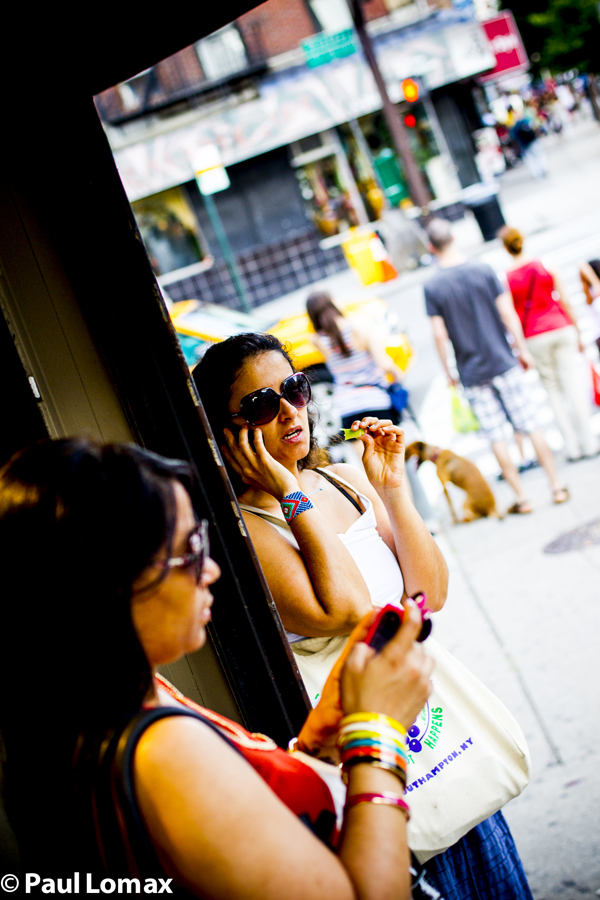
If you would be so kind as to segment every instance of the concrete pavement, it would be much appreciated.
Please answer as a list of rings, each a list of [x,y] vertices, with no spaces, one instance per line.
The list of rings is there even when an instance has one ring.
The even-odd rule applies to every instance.
[[[570,487],[571,501],[554,506],[543,470],[537,469],[522,476],[535,510],[531,515],[452,526],[433,465],[421,467],[424,487],[443,525],[439,540],[451,568],[450,592],[446,607],[436,618],[436,636],[506,703],[523,727],[531,749],[534,773],[528,789],[504,810],[520,850],[536,900],[567,900],[600,894],[600,730],[597,713],[600,703],[600,546],[594,545],[560,554],[546,554],[543,548],[561,534],[600,518],[600,458],[567,465],[562,452],[562,442],[536,372],[528,376],[547,438],[556,455],[563,481]],[[593,122],[580,122],[567,140],[550,139],[545,143],[551,176],[542,182],[532,182],[523,168],[506,174],[501,201],[507,221],[529,234],[528,250],[561,269],[589,345],[588,357],[597,358],[587,310],[577,277],[577,262],[600,254],[600,128]],[[425,323],[416,312],[413,321],[422,354],[411,376],[420,395],[419,414],[426,438],[473,459],[490,481],[502,510],[512,503],[511,489],[495,480],[498,465],[480,436],[452,433],[445,380],[438,366]],[[465,249],[501,271],[507,261],[498,242],[483,245],[471,219],[458,225],[455,236]],[[600,413],[594,414],[593,429],[600,435]],[[414,286],[411,303],[419,308],[419,302]]]
[[[600,463],[599,459],[561,466],[561,474],[571,490],[571,501],[555,507],[544,474],[539,469],[522,476],[535,508],[533,514],[452,526],[447,520],[439,540],[451,570],[449,598],[444,609],[435,619],[435,636],[505,702],[524,730],[532,754],[533,778],[525,792],[505,809],[525,866],[536,900],[571,899],[600,891],[600,727],[597,714],[600,697],[600,545],[551,556],[543,548],[560,534],[600,517]],[[501,508],[512,502],[508,486],[492,484]]]
[[[421,467],[422,484],[442,526],[438,538],[452,571],[447,606],[435,619],[435,635],[507,704],[523,728],[532,752],[533,776],[528,789],[505,809],[522,856],[536,900],[567,900],[600,894],[600,649],[600,546],[595,545],[560,554],[544,554],[544,547],[559,535],[600,517],[600,458],[568,465],[563,458],[561,440],[536,373],[527,374],[538,405],[546,436],[556,453],[563,481],[570,487],[571,501],[555,506],[543,472],[537,468],[522,477],[534,507],[533,514],[453,526],[432,464]],[[506,219],[529,235],[528,251],[548,259],[563,272],[588,342],[592,335],[577,277],[577,262],[600,255],[600,127],[591,120],[580,120],[563,140],[554,136],[543,140],[551,176],[534,183],[524,168],[509,171],[502,180],[501,201]],[[487,477],[503,510],[513,501],[509,487],[496,481],[497,465],[486,443],[477,435],[456,435],[451,428],[448,394],[424,309],[422,285],[430,273],[422,269],[385,284],[361,289],[350,271],[318,283],[341,300],[368,294],[383,296],[406,327],[418,354],[406,380],[426,439],[473,459]],[[461,247],[501,270],[508,262],[498,242],[484,244],[472,216],[457,224],[454,232]],[[276,316],[302,309],[307,290],[267,305]],[[594,416],[594,430],[600,435],[600,410]],[[597,354],[590,342],[589,357]]]

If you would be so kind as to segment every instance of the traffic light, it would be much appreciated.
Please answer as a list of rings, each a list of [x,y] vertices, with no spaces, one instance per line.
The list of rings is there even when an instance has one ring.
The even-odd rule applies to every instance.
[[[404,99],[410,103],[413,103],[417,101],[419,97],[419,87],[417,82],[411,78],[407,78],[402,81],[401,87]]]

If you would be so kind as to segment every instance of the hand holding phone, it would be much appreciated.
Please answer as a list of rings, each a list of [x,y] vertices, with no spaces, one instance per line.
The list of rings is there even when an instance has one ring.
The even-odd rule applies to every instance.
[[[383,648],[396,634],[403,620],[404,608],[391,604],[387,604],[380,611],[370,627],[368,632],[363,640],[377,652],[380,652]],[[428,637],[432,629],[432,624],[429,612],[426,607],[426,596],[420,592],[413,598],[421,610],[422,626],[416,641],[422,642]]]
[[[245,484],[267,492],[279,500],[287,494],[300,489],[297,479],[279,462],[266,449],[261,429],[242,425],[237,433],[229,427],[224,429],[226,444],[222,448],[223,455]]]

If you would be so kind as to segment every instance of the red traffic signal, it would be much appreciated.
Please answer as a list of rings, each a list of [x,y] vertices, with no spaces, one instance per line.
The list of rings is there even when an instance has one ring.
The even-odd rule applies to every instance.
[[[407,78],[403,80],[401,85],[404,98],[407,102],[413,103],[417,101],[419,97],[419,87],[417,82],[411,78]]]
[[[416,127],[417,121],[415,116],[411,112],[404,117],[404,123],[407,128],[412,128]]]

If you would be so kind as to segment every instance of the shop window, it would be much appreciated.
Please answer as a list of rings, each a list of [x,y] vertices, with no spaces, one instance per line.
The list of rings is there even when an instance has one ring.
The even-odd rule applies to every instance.
[[[296,173],[299,183],[301,193],[306,205],[308,215],[323,236],[328,237],[344,231],[351,227],[358,225],[358,219],[341,174],[337,156],[331,155],[298,167]]]
[[[150,73],[149,69],[118,85],[117,90],[125,112],[130,112],[139,108],[146,93],[147,81]]]
[[[201,262],[205,256],[202,237],[196,218],[186,197],[180,188],[173,188],[132,203],[132,208],[156,276],[163,275]]]
[[[229,188],[213,195],[214,201],[234,255],[243,254],[257,247],[282,242],[309,228],[306,218],[296,179],[289,163],[286,148],[281,148],[227,167],[231,184]],[[206,211],[204,202],[197,189],[194,181],[184,187],[192,205],[204,237],[207,241],[211,256],[218,260],[222,254]]]
[[[324,31],[331,32],[335,32],[354,27],[346,0],[309,0],[311,9]]]
[[[221,79],[245,69],[248,65],[248,60],[244,43],[236,26],[232,24],[221,29],[208,37],[196,43],[196,50],[206,78],[211,81]]]
[[[397,9],[408,6],[419,6],[418,0],[384,0],[384,3],[389,12],[393,12]]]
[[[423,103],[403,103],[398,106],[406,128],[412,153],[435,199],[440,190],[442,169],[445,171],[446,164],[444,160],[440,161],[440,152],[428,114]],[[360,125],[375,161],[387,159],[392,152],[395,156],[394,144],[386,120],[382,113],[378,112],[360,119]],[[403,203],[408,196],[403,165],[396,157],[394,165],[397,165],[401,178],[403,191],[398,191],[398,202]],[[397,205],[393,197],[389,195],[392,205]]]
[[[370,221],[378,220],[381,216],[385,207],[385,196],[375,177],[374,162],[366,141],[358,126],[353,127],[349,123],[341,125],[339,129],[341,134],[344,148],[356,185],[361,197]]]

